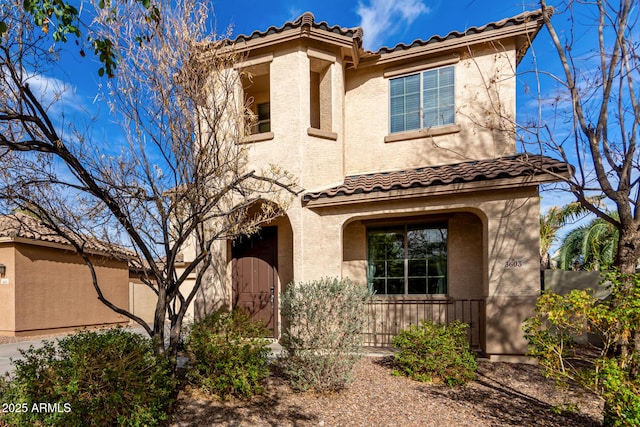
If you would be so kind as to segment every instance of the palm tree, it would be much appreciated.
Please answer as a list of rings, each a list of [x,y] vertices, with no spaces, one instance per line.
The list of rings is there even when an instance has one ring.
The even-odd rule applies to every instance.
[[[555,258],[558,263],[558,268],[566,270],[578,269],[587,270],[596,270],[607,269],[611,267],[613,263],[619,238],[619,233],[616,227],[610,223],[600,218],[595,218],[587,224],[574,229],[566,235]],[[616,213],[609,213],[612,217],[616,217]]]
[[[549,209],[546,214],[540,216],[540,270],[550,269],[550,259],[549,250],[555,240],[558,230],[568,223],[569,221],[578,219],[588,212],[580,203],[576,201],[561,207],[555,205]]]

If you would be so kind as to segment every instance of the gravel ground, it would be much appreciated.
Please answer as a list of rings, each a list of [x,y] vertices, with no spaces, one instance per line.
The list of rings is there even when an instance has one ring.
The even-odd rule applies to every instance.
[[[188,390],[182,393],[172,427],[191,426],[424,426],[560,426],[564,427],[583,426],[600,426],[602,421],[602,403],[596,396],[572,389],[562,390],[556,388],[553,381],[544,378],[538,365],[480,362],[477,381],[458,388],[426,384],[392,375],[392,359],[388,357],[365,357],[357,365],[355,381],[344,391],[327,395],[292,392],[280,376],[270,376],[266,394],[248,401],[229,401],[207,400]],[[571,408],[561,412],[561,408]]]
[[[365,357],[358,363],[354,382],[345,390],[332,394],[296,393],[290,389],[283,378],[276,373],[269,378],[265,394],[248,401],[236,400],[223,402],[215,399],[207,399],[187,389],[180,396],[171,427],[194,426],[410,426],[556,426],[561,427],[600,426],[602,422],[602,403],[597,396],[575,389],[558,389],[552,380],[544,378],[539,366],[479,361],[478,380],[463,387],[451,388],[440,385],[431,385],[392,375],[392,356],[380,357]],[[0,337],[0,344],[37,339],[56,339],[61,334],[32,337]]]

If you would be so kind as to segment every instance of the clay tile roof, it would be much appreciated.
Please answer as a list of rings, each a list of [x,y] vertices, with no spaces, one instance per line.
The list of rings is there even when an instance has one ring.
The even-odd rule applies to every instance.
[[[542,18],[542,10],[536,10],[522,13],[513,17],[507,18],[496,22],[492,22],[479,27],[471,27],[464,31],[453,31],[443,36],[435,35],[426,40],[418,39],[409,44],[400,43],[392,47],[383,47],[374,53],[379,54],[388,53],[423,46],[434,43],[442,42],[448,40],[476,34],[498,29],[519,25],[529,22],[533,22]]]
[[[541,175],[548,172],[564,175],[571,171],[566,163],[544,156],[531,156],[523,154],[513,156],[445,165],[398,171],[384,172],[362,175],[347,176],[343,184],[318,192],[304,193],[302,201],[307,202],[318,199],[395,190],[480,181],[519,177],[529,175]]]
[[[351,28],[345,28],[338,26],[332,26],[325,22],[316,22],[314,15],[310,12],[305,12],[295,20],[286,22],[281,27],[271,26],[263,31],[255,31],[248,35],[238,35],[232,43],[236,43],[251,40],[282,32],[290,29],[301,28],[307,26],[329,32],[335,33],[361,41],[363,36],[363,31],[361,27]]]
[[[59,244],[71,246],[69,241],[52,230],[36,218],[24,214],[16,213],[18,214],[4,215],[0,216],[0,237],[11,238],[20,238],[32,240]],[[122,246],[106,242],[90,237],[85,237],[85,246],[89,251],[98,252],[116,257],[123,257],[128,258],[134,254]]]

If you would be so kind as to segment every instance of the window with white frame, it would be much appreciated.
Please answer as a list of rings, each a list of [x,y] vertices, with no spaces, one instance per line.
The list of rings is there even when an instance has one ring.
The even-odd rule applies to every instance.
[[[455,119],[454,66],[448,66],[427,70],[419,73],[391,79],[390,84],[390,133],[394,133],[454,124]]]
[[[368,228],[367,233],[368,259],[368,283],[377,295],[405,294],[424,295],[434,294],[435,295],[447,294],[447,226],[442,224],[431,224],[425,225],[407,224],[396,226]]]

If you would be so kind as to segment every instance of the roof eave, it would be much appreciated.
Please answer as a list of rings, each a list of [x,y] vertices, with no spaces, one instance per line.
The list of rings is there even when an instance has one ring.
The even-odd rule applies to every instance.
[[[323,197],[307,200],[302,199],[302,206],[311,209],[385,201],[392,201],[423,197],[455,195],[474,192],[493,190],[514,189],[555,182],[569,176],[569,172],[558,174],[544,173],[515,177],[457,183],[384,191],[377,191],[346,195],[339,195],[328,197]]]
[[[516,42],[517,62],[518,64],[529,48],[531,43],[543,25],[543,19],[540,17],[534,20],[524,22],[520,24],[489,30],[482,31],[482,32],[430,43],[420,46],[405,49],[401,49],[391,52],[372,55],[373,62],[368,62],[368,65],[382,65],[395,62],[398,62],[416,57],[422,57],[435,55],[454,50],[466,49],[471,46],[501,41],[507,39],[514,39]]]
[[[70,244],[49,241],[17,236],[4,236],[0,238],[0,243],[22,244],[43,247],[73,252],[77,253],[76,249]],[[134,255],[104,251],[97,249],[85,249],[84,251],[87,255],[104,257],[125,262]]]
[[[236,53],[248,53],[252,51],[284,43],[301,39],[306,39],[315,40],[333,45],[337,47],[345,49],[351,52],[355,55],[358,54],[358,41],[352,37],[303,25],[302,27],[289,29],[284,31],[234,43],[231,47]]]

